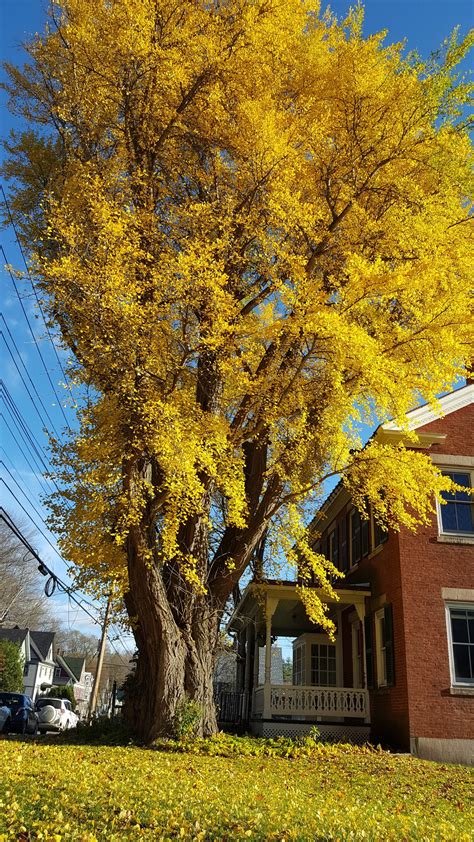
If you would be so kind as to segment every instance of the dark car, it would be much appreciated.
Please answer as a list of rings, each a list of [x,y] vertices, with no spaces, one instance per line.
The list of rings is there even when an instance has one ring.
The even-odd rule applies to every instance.
[[[0,692],[0,708],[9,710],[9,715],[6,716],[3,726],[3,733],[14,732],[24,734],[31,734],[35,735],[38,731],[38,717],[35,711],[31,698],[25,694]]]

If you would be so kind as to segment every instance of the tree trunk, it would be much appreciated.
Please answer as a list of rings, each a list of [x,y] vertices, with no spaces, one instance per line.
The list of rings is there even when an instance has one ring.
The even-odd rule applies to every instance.
[[[138,658],[135,676],[127,689],[124,715],[134,734],[146,744],[159,737],[168,737],[176,735],[176,713],[187,698],[196,701],[202,711],[194,733],[200,736],[208,736],[217,732],[217,722],[213,694],[213,676],[218,624],[215,617],[211,614],[205,597],[191,597],[192,612],[191,619],[179,624],[168,600],[160,570],[144,561],[137,542],[131,540],[129,544],[129,578],[130,590],[125,600],[138,649]]]

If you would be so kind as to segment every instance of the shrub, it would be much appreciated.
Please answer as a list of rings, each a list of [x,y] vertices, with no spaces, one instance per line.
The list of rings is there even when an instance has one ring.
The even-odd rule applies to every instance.
[[[181,702],[177,705],[174,720],[174,729],[175,737],[179,740],[185,740],[193,737],[196,733],[199,722],[202,716],[202,707],[195,701],[185,696]]]
[[[24,667],[23,660],[20,649],[15,643],[3,639],[0,643],[0,691],[11,692],[23,692],[23,671]]]
[[[52,686],[44,695],[50,698],[55,698],[68,700],[71,704],[72,710],[75,710],[77,702],[76,701],[73,688],[70,686]]]

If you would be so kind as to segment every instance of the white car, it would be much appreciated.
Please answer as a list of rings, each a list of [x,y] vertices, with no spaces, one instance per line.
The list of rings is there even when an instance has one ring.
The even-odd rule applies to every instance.
[[[10,708],[5,705],[0,704],[0,734],[4,731],[6,725],[10,718],[11,713]]]
[[[36,709],[39,721],[38,726],[40,732],[44,733],[48,731],[53,731],[57,732],[64,731],[77,726],[79,718],[73,711],[69,700],[56,698],[43,697],[37,700],[36,705]]]

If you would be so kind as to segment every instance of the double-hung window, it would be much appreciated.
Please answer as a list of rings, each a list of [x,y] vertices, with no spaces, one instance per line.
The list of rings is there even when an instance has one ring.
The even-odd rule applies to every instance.
[[[450,651],[451,675],[453,685],[460,686],[474,687],[474,603],[462,604],[447,604],[448,636]]]
[[[336,686],[336,646],[333,644],[311,644],[311,684],[318,686]]]
[[[446,534],[472,536],[474,535],[474,498],[470,491],[473,477],[470,471],[454,470],[452,471],[443,471],[443,475],[448,476],[459,486],[467,490],[463,490],[452,492],[443,492],[442,497],[446,502],[440,506],[440,524],[442,533]]]
[[[393,627],[392,604],[385,604],[383,608],[379,609],[375,614],[375,647],[377,678],[377,686],[382,687],[393,686],[395,682],[395,670],[393,636]]]
[[[351,567],[357,565],[361,559],[361,519],[359,511],[357,509],[353,509],[351,513],[351,550],[350,555]]]
[[[293,655],[293,683],[296,685],[303,685],[305,682],[305,668],[306,646],[304,642],[294,648]]]

